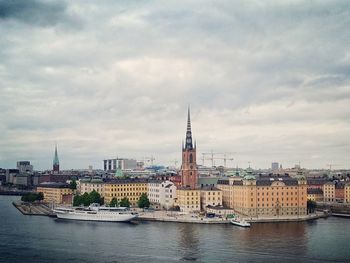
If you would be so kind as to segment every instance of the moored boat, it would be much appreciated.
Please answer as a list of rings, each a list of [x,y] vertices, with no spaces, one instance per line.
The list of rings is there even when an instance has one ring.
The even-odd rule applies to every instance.
[[[139,214],[131,212],[128,208],[122,207],[108,207],[100,206],[96,204],[93,204],[88,207],[56,207],[53,211],[57,216],[57,218],[64,219],[76,220],[95,221],[118,222],[127,222],[132,220],[136,218]]]
[[[243,219],[239,220],[238,218],[234,218],[230,220],[231,224],[243,227],[250,227],[250,223],[246,221]]]

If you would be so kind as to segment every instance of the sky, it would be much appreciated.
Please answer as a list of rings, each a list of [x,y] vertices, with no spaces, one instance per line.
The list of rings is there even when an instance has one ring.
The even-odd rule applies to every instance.
[[[202,152],[228,153],[227,166],[248,167],[248,161],[253,168],[268,168],[274,160],[287,168],[299,163],[306,168],[328,168],[327,164],[333,164],[333,168],[350,168],[350,1],[223,1],[122,1],[0,0],[0,168],[15,168],[17,160],[29,160],[38,170],[51,168],[55,145],[57,141],[61,169],[87,168],[90,164],[95,168],[102,168],[102,160],[117,157],[141,159],[154,156],[156,164],[173,165],[181,160],[181,142],[185,138],[187,109],[190,104],[193,136],[197,143],[197,163],[202,164]],[[222,155],[216,155],[215,165],[223,164]]]

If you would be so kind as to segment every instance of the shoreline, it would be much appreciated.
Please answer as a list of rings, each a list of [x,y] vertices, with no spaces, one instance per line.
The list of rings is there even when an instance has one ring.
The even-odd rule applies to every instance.
[[[158,212],[145,213],[141,213],[135,221],[156,222],[184,223],[195,224],[231,224],[230,219],[216,218],[210,218],[200,217],[193,215],[174,215],[170,216],[164,211],[156,211]],[[23,215],[44,216],[53,217],[57,217],[46,204],[41,203],[37,203],[31,204],[19,202],[12,202],[13,206],[17,208]],[[293,222],[302,222],[320,219],[321,218],[326,218],[333,215],[331,214],[314,214],[301,217],[289,218],[285,218],[281,217],[277,218],[253,218],[241,217],[248,222],[255,224],[256,223],[270,223]],[[350,218],[350,215],[333,214],[334,216]]]

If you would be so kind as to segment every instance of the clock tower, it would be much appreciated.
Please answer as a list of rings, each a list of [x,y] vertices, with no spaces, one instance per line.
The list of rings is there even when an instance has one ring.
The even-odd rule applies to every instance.
[[[187,188],[194,189],[197,187],[198,183],[198,171],[196,161],[196,144],[195,142],[193,146],[191,127],[190,114],[190,108],[188,108],[187,130],[186,133],[186,140],[182,147],[182,157],[181,176],[182,186]]]

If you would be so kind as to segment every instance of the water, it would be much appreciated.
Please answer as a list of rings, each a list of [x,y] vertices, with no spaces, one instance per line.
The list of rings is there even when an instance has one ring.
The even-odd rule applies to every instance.
[[[24,216],[10,203],[19,197],[0,196],[0,262],[150,262],[175,262],[184,261],[209,262],[350,262],[350,219],[334,218],[323,219],[311,222],[268,224],[253,224],[249,230],[229,225],[212,225],[145,222],[140,224],[64,221],[48,217],[30,216]]]

